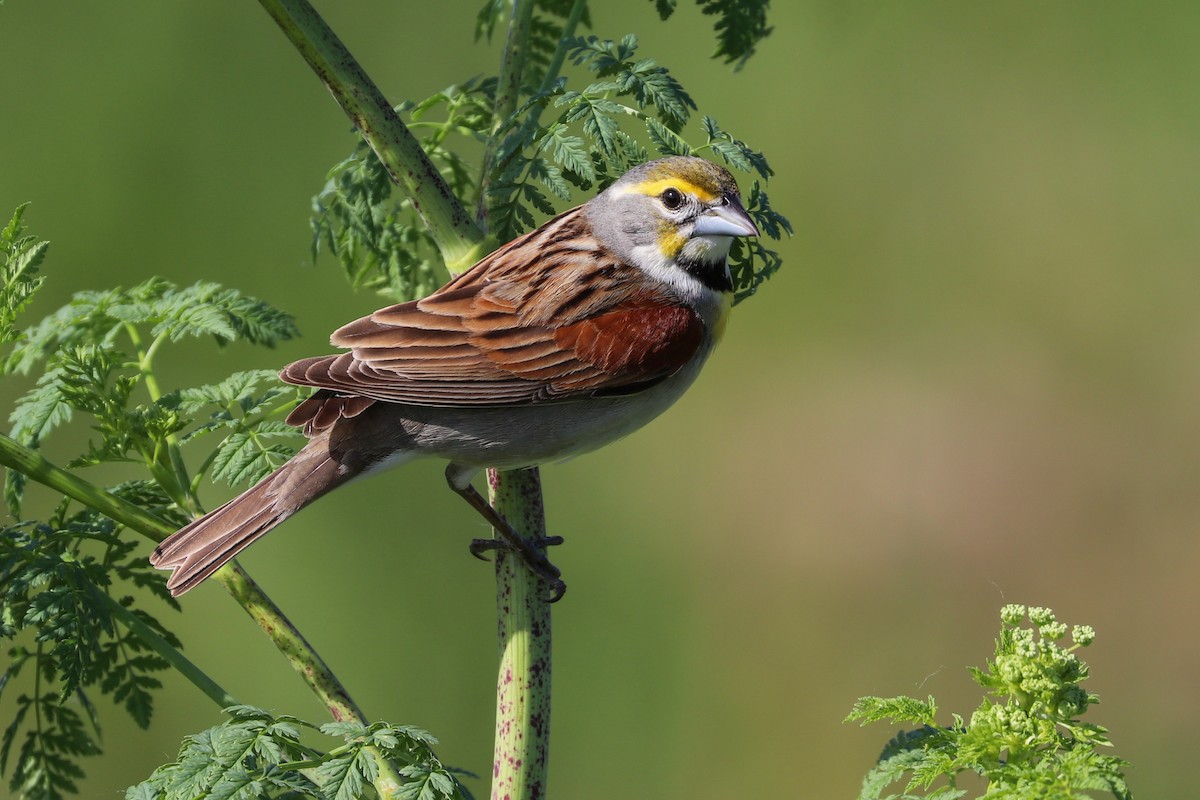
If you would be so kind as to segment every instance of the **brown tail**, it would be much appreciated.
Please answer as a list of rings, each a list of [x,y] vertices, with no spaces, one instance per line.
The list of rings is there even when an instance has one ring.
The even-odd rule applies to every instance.
[[[325,437],[320,437],[307,445],[289,461],[238,497],[184,527],[159,544],[149,560],[155,567],[174,570],[166,585],[173,596],[178,596],[194,587],[271,529],[314,500],[353,477],[353,473],[329,457]]]

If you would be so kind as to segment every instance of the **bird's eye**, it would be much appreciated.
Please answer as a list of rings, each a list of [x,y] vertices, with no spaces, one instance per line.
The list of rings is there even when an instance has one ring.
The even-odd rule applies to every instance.
[[[677,210],[683,205],[684,198],[681,192],[674,188],[668,188],[661,194],[661,199],[664,205],[667,209],[672,211]]]

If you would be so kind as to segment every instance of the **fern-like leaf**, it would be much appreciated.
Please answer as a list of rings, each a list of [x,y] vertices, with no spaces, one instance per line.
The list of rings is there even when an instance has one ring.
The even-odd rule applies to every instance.
[[[38,269],[45,257],[49,245],[26,232],[22,218],[29,203],[18,206],[8,224],[0,230],[0,343],[9,343],[17,340],[20,334],[15,325],[16,317],[29,303],[44,281],[44,276],[38,275]]]

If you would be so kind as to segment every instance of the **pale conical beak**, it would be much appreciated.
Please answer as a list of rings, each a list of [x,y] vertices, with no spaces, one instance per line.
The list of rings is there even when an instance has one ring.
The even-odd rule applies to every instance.
[[[744,209],[737,198],[731,195],[725,195],[725,203],[709,208],[696,219],[693,236],[726,236],[735,237],[760,236],[760,231]]]

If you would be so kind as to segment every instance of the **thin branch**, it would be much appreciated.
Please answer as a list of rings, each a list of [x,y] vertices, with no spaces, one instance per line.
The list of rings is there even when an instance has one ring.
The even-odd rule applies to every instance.
[[[532,20],[534,5],[533,0],[515,0],[501,61],[495,104],[495,119],[498,123],[511,115],[517,107],[521,91],[523,73],[528,51],[528,34]]]
[[[171,475],[155,475],[159,483],[178,505],[189,513],[197,516],[203,513],[193,487],[188,477],[186,465],[183,459],[179,444],[179,437],[174,433],[170,433],[164,438],[171,467]],[[159,333],[148,348],[143,348],[141,338],[136,325],[127,322],[124,327],[137,355],[137,366],[151,401],[157,403],[163,395],[153,368],[153,360],[158,348],[169,338],[166,331]]]
[[[222,708],[237,705],[238,701],[195,664],[188,659],[142,619],[105,593],[103,596],[113,616],[155,652],[169,663],[207,696]]]
[[[20,444],[8,436],[0,434],[0,464],[15,470],[34,480],[103,514],[136,532],[156,542],[160,542],[174,532],[174,527],[140,508],[51,463],[39,453]]]
[[[306,0],[258,0],[263,7],[328,89],[374,151],[394,181],[405,189],[429,230],[452,274],[477,261],[484,236],[386,98],[337,36]]]
[[[337,720],[364,719],[352,700],[315,651],[280,610],[236,562],[232,562],[213,577],[234,596],[252,618],[263,628]],[[0,463],[44,485],[101,513],[133,531],[158,543],[174,532],[174,526],[134,505],[55,465],[36,452],[21,445],[6,435],[0,434]]]
[[[355,721],[365,725],[367,720],[344,687],[312,646],[282,611],[234,560],[213,574],[213,579],[225,588],[268,636],[326,708],[335,721]],[[35,451],[23,446],[6,435],[0,434],[0,463],[105,515],[124,526],[156,542],[160,542],[175,531],[173,526],[134,505],[55,465]],[[402,780],[394,766],[375,748],[371,748],[380,771],[374,785],[383,798],[396,797]]]
[[[528,34],[532,19],[534,0],[515,0],[501,61],[495,100],[493,108],[493,128],[486,144],[480,173],[478,206],[476,213],[477,220],[486,228],[489,209],[487,204],[488,192],[496,153],[502,140],[501,132],[518,107],[524,67],[528,46]]]
[[[587,6],[586,0],[575,0],[564,24],[563,32],[555,52],[547,68],[539,92],[544,94],[551,89],[558,77],[565,59],[568,45],[574,38],[575,31]]]

